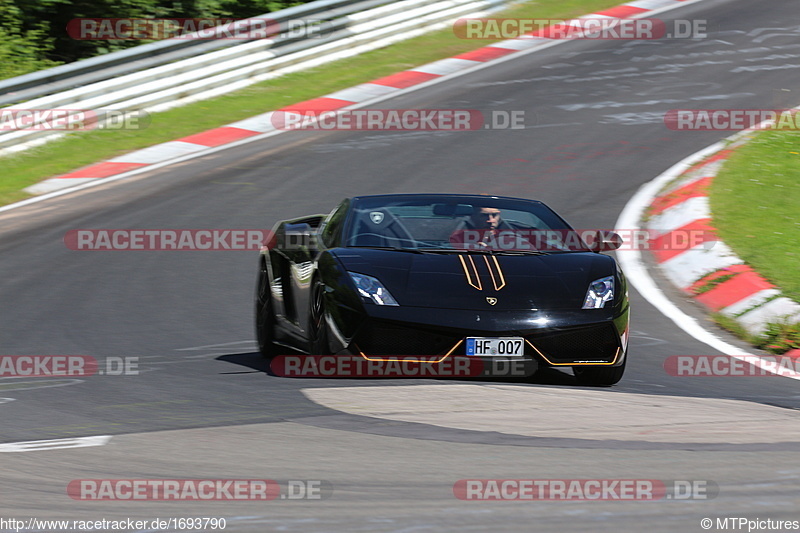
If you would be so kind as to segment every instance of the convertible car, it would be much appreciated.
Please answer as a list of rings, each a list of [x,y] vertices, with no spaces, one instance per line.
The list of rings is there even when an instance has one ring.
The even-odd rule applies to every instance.
[[[529,361],[541,367],[571,367],[579,385],[613,385],[621,379],[626,365],[630,310],[625,277],[614,258],[600,253],[620,247],[620,236],[607,231],[577,232],[541,201],[482,195],[398,194],[346,198],[332,212],[279,222],[260,253],[255,302],[257,339],[261,353],[270,359],[288,348],[310,354],[388,359],[403,356],[473,357],[488,360],[499,358]]]

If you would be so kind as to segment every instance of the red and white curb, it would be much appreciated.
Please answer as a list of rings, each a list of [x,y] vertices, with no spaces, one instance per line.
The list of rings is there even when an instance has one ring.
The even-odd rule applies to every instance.
[[[754,271],[715,235],[708,197],[709,186],[726,160],[736,149],[747,141],[748,137],[742,137],[729,146],[720,149],[711,156],[687,169],[672,183],[654,198],[648,209],[647,228],[656,235],[650,249],[659,250],[658,239],[669,239],[672,232],[680,232],[685,235],[688,230],[701,230],[706,241],[688,250],[653,252],[654,258],[668,279],[680,289],[694,296],[695,300],[710,310],[734,319],[751,334],[757,335],[764,332],[768,323],[783,320],[800,321],[800,304],[782,296],[780,290]]]
[[[354,107],[379,98],[385,98],[412,87],[428,83],[441,78],[462,74],[478,66],[495,62],[510,55],[532,51],[566,41],[539,36],[547,33],[544,29],[513,39],[500,42],[450,58],[441,60],[346,89],[321,97],[288,106],[279,111],[303,110],[334,111]],[[211,149],[267,133],[281,133],[271,122],[273,111],[204,132],[139,150],[56,177],[44,180],[25,189],[30,194],[43,194],[90,183],[94,181],[157,165],[162,166],[166,162],[192,154],[203,155]],[[638,0],[578,18],[592,18],[624,19],[639,18],[701,0]]]
[[[703,168],[703,173],[717,173],[719,164],[707,159],[719,154],[730,147],[729,143],[740,139],[750,132],[743,132],[712,145],[686,157],[649,182],[642,185],[626,204],[614,227],[638,230],[645,219],[647,209],[651,206],[665,210],[697,196],[707,196],[702,189],[702,179],[711,176],[688,175],[694,171]],[[732,344],[678,307],[654,280],[643,258],[643,250],[633,248],[617,250],[617,258],[631,285],[645,300],[687,334],[716,350],[733,358],[750,364],[770,373],[774,373],[774,358],[763,358],[740,346]],[[681,186],[689,187],[694,183],[698,184],[696,190],[686,189],[686,196],[664,194],[665,190],[674,192],[680,190]],[[683,177],[684,181],[676,188],[670,184]],[[718,240],[712,236],[709,241],[710,246],[716,247]],[[785,354],[791,357],[800,356],[797,349]],[[800,375],[782,374],[791,379],[800,380]],[[669,228],[661,228],[659,237],[670,232]],[[743,264],[738,263],[729,269],[745,268]],[[675,220],[674,224],[691,223],[687,220]],[[741,301],[735,294],[731,293],[732,298]]]

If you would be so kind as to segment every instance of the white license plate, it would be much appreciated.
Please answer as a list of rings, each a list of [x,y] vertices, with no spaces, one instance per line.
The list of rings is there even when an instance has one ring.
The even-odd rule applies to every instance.
[[[516,357],[524,355],[524,339],[517,337],[494,338],[478,337],[468,337],[466,347],[466,355],[471,356],[514,356]]]

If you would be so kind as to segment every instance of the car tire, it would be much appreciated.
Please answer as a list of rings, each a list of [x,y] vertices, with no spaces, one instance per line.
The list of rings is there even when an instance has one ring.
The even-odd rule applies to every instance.
[[[313,284],[312,297],[309,318],[309,353],[313,355],[329,355],[330,350],[329,348],[327,326],[325,319],[325,313],[324,286],[321,282],[317,281]]]
[[[259,351],[264,358],[270,359],[278,355],[278,351],[274,341],[275,313],[272,304],[272,297],[269,288],[266,267],[262,262],[257,289],[255,304],[255,323],[256,335]]]
[[[573,371],[577,381],[580,385],[593,386],[611,386],[619,382],[624,374],[627,358],[626,358],[622,365],[615,367],[588,367],[584,366],[578,367],[573,367]]]

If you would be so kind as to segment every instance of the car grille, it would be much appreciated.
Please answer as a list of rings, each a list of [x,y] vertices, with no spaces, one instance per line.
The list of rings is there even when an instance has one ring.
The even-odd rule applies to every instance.
[[[579,361],[612,362],[620,345],[616,332],[612,323],[595,326],[547,331],[529,335],[524,337],[552,363],[568,363]],[[367,355],[388,356],[418,355],[423,356],[443,355],[451,351],[454,346],[465,338],[456,334],[449,335],[444,333],[377,322],[373,322],[364,325],[354,339],[353,346]],[[456,355],[465,355],[465,344],[462,342],[451,354]],[[535,356],[537,352],[526,345],[525,356]]]
[[[386,324],[371,324],[364,327],[355,338],[354,342],[361,351],[368,355],[442,355],[446,353],[460,340],[458,337],[435,333],[419,329]]]
[[[548,360],[554,363],[566,363],[578,361],[598,361],[609,362],[613,360],[620,345],[613,325],[594,326],[530,335],[526,337]]]

